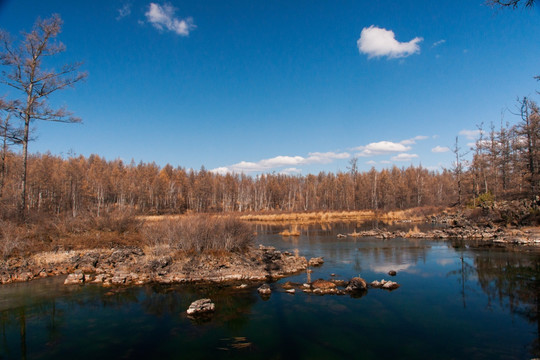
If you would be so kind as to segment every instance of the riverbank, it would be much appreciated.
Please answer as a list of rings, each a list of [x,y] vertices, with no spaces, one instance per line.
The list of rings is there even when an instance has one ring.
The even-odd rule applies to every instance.
[[[71,251],[44,252],[35,254],[28,258],[14,257],[0,263],[0,280],[1,284],[26,281],[40,278],[69,274],[65,282],[70,284],[83,283],[97,283],[105,286],[116,285],[138,285],[152,283],[213,282],[274,280],[306,269],[308,264],[306,258],[292,253],[278,251],[271,247],[260,246],[259,248],[250,248],[243,252],[205,252],[201,253],[179,252],[164,254],[157,248],[124,247],[120,248]]]

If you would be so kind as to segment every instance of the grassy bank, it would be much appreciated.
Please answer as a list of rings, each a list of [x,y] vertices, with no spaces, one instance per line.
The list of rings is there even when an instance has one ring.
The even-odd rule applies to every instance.
[[[302,225],[307,224],[342,222],[359,222],[371,220],[392,221],[414,222],[425,221],[426,218],[441,211],[441,208],[429,207],[423,207],[404,210],[390,211],[386,212],[369,210],[351,211],[306,212],[300,213],[275,213],[269,214],[265,213],[242,215],[240,219],[248,222],[267,223],[290,223]]]
[[[99,217],[87,214],[75,217],[67,216],[31,216],[23,223],[7,219],[0,220],[0,259],[6,259],[14,256],[27,257],[37,253],[70,250],[82,250],[132,246],[157,250],[162,253],[179,251],[196,252],[238,252],[243,251],[252,244],[255,236],[252,226],[236,217],[228,216],[214,216],[203,214],[172,217],[161,217],[150,221],[134,215],[130,210],[104,212]]]

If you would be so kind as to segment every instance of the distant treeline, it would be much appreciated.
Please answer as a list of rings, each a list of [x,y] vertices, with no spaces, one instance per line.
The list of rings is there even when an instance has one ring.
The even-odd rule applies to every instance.
[[[27,203],[29,210],[50,213],[70,213],[75,216],[82,212],[93,212],[97,214],[107,209],[129,206],[144,214],[181,213],[189,210],[195,212],[234,212],[279,210],[290,211],[379,209],[399,209],[427,205],[445,205],[456,201],[456,192],[453,173],[449,171],[434,172],[421,167],[396,168],[379,171],[325,173],[302,176],[297,175],[267,174],[252,176],[241,174],[218,174],[202,169],[195,171],[168,165],[160,167],[154,163],[125,164],[122,160],[108,161],[96,155],[73,157],[66,159],[49,154],[34,154],[29,157]],[[2,202],[5,207],[16,208],[20,191],[21,155],[9,153],[5,160],[7,171],[2,193]]]
[[[420,166],[399,167],[363,172],[357,171],[357,159],[351,159],[349,171],[333,173],[322,172],[317,175],[299,175],[265,174],[254,176],[239,174],[218,174],[202,169],[195,171],[168,165],[161,167],[153,163],[126,164],[120,160],[108,161],[96,155],[65,158],[48,154],[29,155],[26,211],[53,214],[94,214],[98,216],[104,211],[128,207],[141,214],[156,214],[192,212],[301,211],[379,209],[383,210],[402,209],[421,206],[447,206],[457,204],[475,204],[476,200],[530,198],[538,195],[540,164],[540,117],[537,105],[524,98],[522,104],[522,121],[516,125],[501,124],[498,128],[492,125],[489,131],[480,131],[474,148],[462,152],[457,141],[454,148],[455,162],[451,168],[438,171],[430,171]],[[21,191],[22,155],[8,150],[2,154],[0,186],[1,211],[4,217],[16,212]]]

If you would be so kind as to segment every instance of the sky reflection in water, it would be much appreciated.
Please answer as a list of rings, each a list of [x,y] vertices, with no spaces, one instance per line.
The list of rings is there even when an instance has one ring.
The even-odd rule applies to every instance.
[[[312,270],[311,279],[348,278],[360,275],[368,281],[390,279],[389,269],[399,272],[394,278],[402,287],[392,292],[372,288],[363,297],[310,295],[302,293],[287,294],[279,287],[284,281],[306,282],[307,273],[298,274],[272,284],[273,292],[269,299],[261,299],[256,292],[256,284],[240,291],[231,286],[157,285],[113,289],[96,286],[63,286],[62,277],[0,287],[0,359],[104,358],[274,358],[320,359],[349,357],[368,359],[413,358],[464,359],[531,358],[540,355],[538,342],[540,301],[539,286],[539,253],[514,252],[488,247],[476,247],[468,243],[398,239],[337,239],[337,233],[351,233],[355,225],[337,224],[331,228],[316,226],[304,228],[299,238],[284,238],[278,235],[282,227],[258,226],[259,242],[284,250],[298,249],[305,257],[323,256],[326,264]],[[184,313],[192,300],[209,296],[216,304],[217,311],[212,318],[192,321]]]

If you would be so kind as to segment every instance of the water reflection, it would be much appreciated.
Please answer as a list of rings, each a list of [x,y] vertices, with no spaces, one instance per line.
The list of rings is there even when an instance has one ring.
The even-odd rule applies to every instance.
[[[308,256],[325,256],[325,265],[313,269],[312,279],[329,278],[332,273],[344,279],[360,274],[369,281],[386,276],[389,270],[397,270],[396,280],[403,286],[391,293],[373,289],[360,298],[284,293],[279,284],[285,281],[304,282],[307,274],[300,274],[271,285],[274,291],[268,301],[262,301],[256,292],[257,284],[237,290],[234,285],[153,285],[123,288],[105,288],[98,286],[63,286],[63,278],[44,279],[32,283],[7,285],[0,288],[0,358],[62,358],[80,354],[79,358],[175,358],[179,356],[190,358],[226,357],[241,358],[338,358],[358,356],[358,347],[367,358],[527,358],[540,356],[539,342],[540,324],[540,258],[538,253],[514,252],[467,242],[448,242],[427,240],[356,238],[337,239],[337,233],[353,232],[359,224],[333,224],[301,228],[301,237],[285,238],[279,235],[283,227],[259,225],[259,241],[286,250],[298,249]],[[185,312],[192,300],[209,296],[216,304],[216,314],[206,322],[187,319]],[[387,348],[390,336],[395,351]]]

